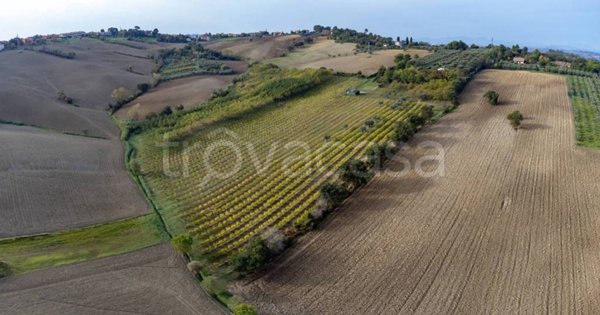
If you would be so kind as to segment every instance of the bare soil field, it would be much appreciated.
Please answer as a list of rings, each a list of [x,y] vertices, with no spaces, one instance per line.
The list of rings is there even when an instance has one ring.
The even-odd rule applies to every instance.
[[[149,210],[145,199],[124,168],[124,155],[122,146],[118,139],[108,140],[62,134],[29,127],[23,127],[0,124],[0,238],[41,233],[96,224],[145,213]]]
[[[300,39],[300,35],[286,35],[284,36],[273,37],[269,36],[260,38],[244,38],[220,40],[213,41],[203,44],[207,48],[220,51],[223,53],[238,56],[256,61],[260,61],[281,56],[288,52],[288,47],[292,45],[295,41]]]
[[[600,314],[600,212],[600,152],[576,147],[573,120],[564,77],[529,72],[483,71],[471,82],[461,96],[461,106],[434,125],[425,128],[410,144],[413,148],[399,154],[413,162],[425,154],[434,154],[429,150],[415,147],[424,141],[436,141],[443,146],[445,154],[445,175],[428,178],[418,176],[414,171],[403,177],[380,175],[353,196],[316,231],[310,233],[290,250],[271,271],[255,280],[239,284],[238,293],[257,306],[261,314],[463,314],[569,313]],[[526,116],[521,130],[514,132],[505,116],[517,108]],[[500,105],[492,108],[482,96],[489,89],[500,93]],[[402,169],[400,161],[390,163],[390,169]]]
[[[426,50],[411,49],[407,50],[381,50],[375,51],[371,54],[365,53],[359,53],[355,54],[354,50],[357,45],[350,43],[337,43],[332,40],[325,40],[321,39],[312,44],[307,47],[298,49],[282,57],[268,61],[282,67],[295,68],[319,68],[323,67],[332,69],[339,72],[356,73],[360,71],[367,76],[376,73],[381,66],[393,66],[395,55],[402,54],[418,55],[422,57],[431,53]]]
[[[121,108],[115,115],[121,119],[130,119],[139,120],[144,119],[150,112],[158,113],[167,105],[173,108],[181,104],[186,108],[190,108],[198,105],[209,99],[214,91],[220,88],[226,88],[238,74],[232,75],[202,75],[173,80],[162,83],[156,88],[134,100]],[[237,73],[244,72],[247,68],[247,63],[239,61],[225,61],[224,63],[228,65]]]
[[[224,310],[203,293],[198,283],[187,270],[183,260],[167,243],[135,252],[89,262],[34,272],[28,274],[0,279],[0,313],[11,314],[123,314],[127,313],[144,314],[225,314]]]
[[[122,86],[134,92],[137,84],[149,81],[154,62],[147,56],[153,53],[155,48],[144,50],[88,39],[81,39],[58,44],[48,45],[53,49],[76,53],[75,59],[67,59],[47,54],[30,51],[7,51],[0,54],[0,68],[3,74],[0,78],[0,119],[21,122],[53,129],[78,133],[86,132],[91,135],[102,136],[115,135],[117,131],[104,109],[111,100],[111,90]],[[57,92],[62,90],[69,97],[73,98],[75,106],[57,100]],[[133,67],[133,72],[126,71],[129,66]]]

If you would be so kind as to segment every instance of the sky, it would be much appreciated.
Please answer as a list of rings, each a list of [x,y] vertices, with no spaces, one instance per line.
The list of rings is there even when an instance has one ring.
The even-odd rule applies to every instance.
[[[549,47],[586,50],[600,52],[600,0],[500,0],[496,1],[480,0],[319,0],[128,0],[83,1],[65,0],[3,0],[0,4],[0,39],[6,40],[15,36],[25,37],[33,35],[77,31],[95,31],[113,26],[120,28],[130,28],[136,25],[144,29],[158,28],[163,33],[247,32],[260,30],[277,31],[288,31],[294,29],[310,29],[316,24],[354,28],[392,37],[412,36],[416,40],[428,40],[434,42],[444,42],[454,38],[481,44],[489,43],[493,37],[496,43],[517,43],[523,46],[544,48]]]

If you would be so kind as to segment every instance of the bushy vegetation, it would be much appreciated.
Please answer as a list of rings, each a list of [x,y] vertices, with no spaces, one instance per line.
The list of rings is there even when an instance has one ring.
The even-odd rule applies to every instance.
[[[0,261],[0,278],[6,277],[10,275],[11,273],[10,267],[9,264],[3,261]]]
[[[359,50],[364,50],[368,48],[375,49],[381,49],[385,47],[394,45],[392,38],[382,36],[371,33],[366,29],[362,32],[357,31],[352,29],[344,28],[332,27],[330,37],[337,42],[342,43],[356,43]]]
[[[499,100],[499,95],[497,92],[493,91],[487,91],[484,95],[484,96],[490,105],[496,106],[498,104]]]
[[[223,63],[219,62],[221,60],[238,60],[239,58],[233,56],[225,55],[217,51],[204,48],[201,44],[191,43],[180,49],[172,49],[163,51],[160,56],[159,61],[159,70],[162,80],[168,80],[187,76],[205,74],[234,74],[233,70]]]
[[[521,112],[517,110],[518,111],[514,111],[509,114],[508,114],[507,118],[509,121],[512,127],[516,130],[519,128],[524,118]]]
[[[193,239],[190,235],[182,234],[174,237],[171,241],[172,244],[177,250],[178,251],[183,254],[189,254],[191,251],[193,243]]]
[[[73,99],[65,94],[63,90],[61,90],[57,92],[57,97],[59,100],[68,104],[73,104]]]
[[[254,307],[250,305],[246,304],[240,304],[236,305],[233,311],[233,314],[236,315],[257,315],[258,313]]]
[[[36,49],[29,49],[39,52],[59,57],[67,59],[73,59],[77,56],[75,52],[67,52],[57,49],[51,49],[44,46],[40,47],[42,48]]]

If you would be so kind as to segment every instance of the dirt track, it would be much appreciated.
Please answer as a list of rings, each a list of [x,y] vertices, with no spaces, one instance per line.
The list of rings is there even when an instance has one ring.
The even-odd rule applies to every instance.
[[[39,271],[20,276],[0,279],[0,314],[179,314],[224,314],[223,310],[206,296],[192,276],[187,271],[182,258],[167,244],[163,244],[136,252],[85,263]]]
[[[413,174],[402,178],[379,176],[349,200],[328,222],[296,244],[273,270],[259,279],[239,288],[239,292],[265,314],[423,314],[600,313],[600,182],[600,152],[575,147],[574,127],[564,77],[524,72],[484,71],[466,88],[458,109],[418,135],[411,145],[427,140],[440,142],[445,150],[445,176],[426,179]],[[525,114],[523,129],[517,132],[512,130],[504,116],[516,108]],[[499,106],[491,107],[481,97],[489,89],[497,90],[502,98]],[[424,154],[415,148],[403,156],[413,159]],[[391,163],[390,168],[397,168],[399,163]]]

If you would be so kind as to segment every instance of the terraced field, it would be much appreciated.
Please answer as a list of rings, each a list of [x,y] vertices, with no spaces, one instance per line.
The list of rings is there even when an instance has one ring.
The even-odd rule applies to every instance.
[[[260,61],[280,56],[288,52],[288,47],[293,45],[296,40],[301,40],[300,35],[287,35],[274,37],[268,36],[260,38],[249,38],[247,37],[232,39],[217,40],[208,42],[204,46],[209,49],[220,51],[225,54],[237,56],[255,61]]]
[[[255,280],[240,284],[238,293],[257,306],[261,314],[424,314],[599,313],[600,261],[600,200],[597,193],[600,188],[600,152],[576,146],[575,130],[565,77],[535,73],[491,70],[482,72],[467,86],[458,109],[418,134],[411,143],[413,149],[401,154],[410,160],[432,153],[414,146],[426,140],[442,143],[445,153],[445,176],[423,178],[413,173],[401,178],[379,176],[349,199],[320,229],[304,238],[285,255],[273,270]],[[505,115],[518,108],[525,116],[522,128],[516,132],[509,125]],[[487,90],[498,90],[502,104],[493,108],[482,97]],[[389,168],[401,167],[401,162],[391,162]]]
[[[394,131],[395,123],[404,119],[410,114],[420,111],[423,105],[410,103],[391,109],[392,100],[383,98],[376,93],[360,96],[345,96],[346,89],[364,84],[364,79],[334,77],[331,81],[305,95],[282,102],[277,102],[238,119],[231,119],[211,125],[199,131],[195,136],[185,139],[186,147],[174,143],[164,162],[165,151],[150,138],[138,140],[139,161],[149,188],[172,226],[182,226],[199,240],[200,248],[212,257],[224,258],[234,253],[253,236],[270,226],[287,227],[302,214],[316,205],[320,185],[334,176],[334,171],[350,158],[363,156],[370,143],[385,143]],[[370,119],[377,122],[370,127],[365,127],[365,122]]]

